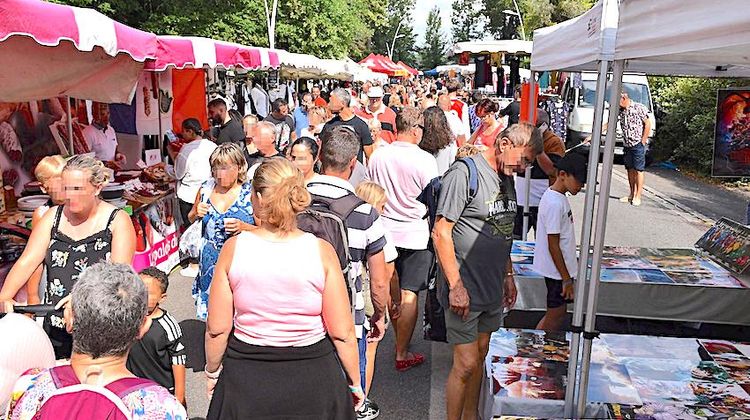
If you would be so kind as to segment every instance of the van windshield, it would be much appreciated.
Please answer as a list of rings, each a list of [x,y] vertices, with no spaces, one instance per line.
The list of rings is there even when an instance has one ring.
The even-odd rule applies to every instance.
[[[632,83],[623,83],[623,91],[628,94],[629,98],[644,105],[651,112],[651,104],[649,98],[649,89],[647,85]],[[582,81],[582,88],[579,92],[579,106],[584,107],[593,107],[595,102],[596,81]],[[609,87],[607,90],[607,97],[609,97]]]

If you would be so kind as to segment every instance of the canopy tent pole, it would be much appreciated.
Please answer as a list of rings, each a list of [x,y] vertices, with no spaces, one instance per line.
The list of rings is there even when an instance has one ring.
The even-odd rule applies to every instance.
[[[158,120],[159,136],[157,140],[157,147],[158,145],[160,155],[162,154],[163,146],[162,148],[163,136],[162,120],[161,101],[160,76],[160,74],[156,74],[157,102],[158,116]],[[162,156],[162,161],[164,161],[166,157]]]
[[[71,99],[70,96],[66,96],[67,104],[67,129],[69,140],[70,145],[70,149],[67,154],[72,157],[75,153],[74,146],[74,135],[72,125]]]
[[[601,142],[602,123],[606,90],[607,73],[610,61],[600,61],[599,65],[594,112],[591,147],[589,153],[588,170],[581,236],[579,265],[576,278],[578,283],[575,292],[573,318],[571,323],[572,337],[569,351],[568,382],[565,399],[565,418],[576,418],[575,405],[575,386],[578,369],[577,363],[579,354],[584,314],[583,310],[585,302],[588,268],[588,258],[590,251],[594,206],[596,194],[596,183],[598,171],[599,146]]]
[[[531,187],[531,167],[527,166],[524,176],[525,178],[525,205],[523,209],[523,223],[522,240],[526,241],[528,236],[530,211],[530,202],[529,204]],[[534,94],[535,90],[535,72],[532,71],[529,80],[529,102],[527,119],[530,124],[534,125],[535,121],[534,116],[537,105],[536,102],[536,98]]]
[[[583,351],[581,359],[581,375],[578,384],[578,400],[577,404],[579,414],[585,413],[587,389],[589,380],[589,373],[591,353],[593,340],[597,335],[595,328],[598,293],[598,288],[600,281],[601,265],[606,229],[606,220],[609,202],[609,195],[611,186],[617,119],[618,121],[620,94],[622,86],[622,77],[624,66],[624,60],[615,60],[613,67],[613,74],[610,86],[608,122],[610,123],[606,134],[600,190],[600,198],[598,202],[592,260],[591,278],[588,289],[586,317],[583,335]]]

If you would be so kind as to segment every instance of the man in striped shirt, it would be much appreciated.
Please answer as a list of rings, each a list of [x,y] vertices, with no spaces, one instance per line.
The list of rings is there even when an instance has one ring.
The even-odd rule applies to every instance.
[[[350,268],[350,275],[355,276],[355,328],[359,344],[360,368],[362,379],[362,388],[365,389],[366,347],[367,341],[380,341],[385,333],[385,310],[389,295],[389,284],[386,274],[384,251],[386,244],[384,228],[377,212],[370,204],[363,203],[350,214],[345,221],[351,257]],[[357,162],[357,155],[361,147],[357,134],[350,127],[338,126],[324,132],[320,156],[323,173],[312,178],[308,184],[308,190],[312,194],[333,199],[337,199],[354,193],[354,188],[348,181]],[[368,320],[365,314],[365,301],[362,291],[365,264],[369,273],[370,289],[374,310],[372,317]]]

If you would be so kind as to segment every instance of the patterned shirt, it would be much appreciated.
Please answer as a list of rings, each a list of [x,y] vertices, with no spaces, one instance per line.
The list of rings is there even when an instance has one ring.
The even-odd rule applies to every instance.
[[[15,384],[11,396],[8,420],[31,420],[47,400],[57,389],[49,370],[41,370],[35,369],[25,373]],[[187,415],[185,409],[164,387],[153,385],[132,391],[122,399],[126,407],[130,409],[133,420],[187,420]]]
[[[647,108],[643,105],[632,100],[627,108],[620,108],[619,115],[619,120],[623,135],[623,143],[625,147],[633,147],[642,141],[645,126],[645,122],[649,117]]]

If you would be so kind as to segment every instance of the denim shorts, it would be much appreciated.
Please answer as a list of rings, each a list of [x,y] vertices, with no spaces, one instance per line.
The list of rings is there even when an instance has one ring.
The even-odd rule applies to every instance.
[[[632,147],[624,147],[624,165],[626,169],[631,169],[636,171],[641,172],[645,171],[646,161],[646,147],[647,146],[640,142],[638,144]]]

